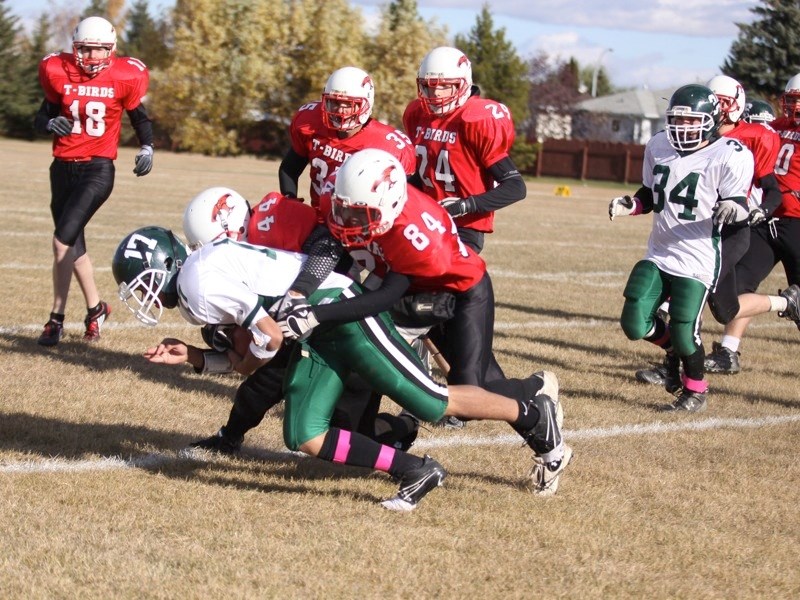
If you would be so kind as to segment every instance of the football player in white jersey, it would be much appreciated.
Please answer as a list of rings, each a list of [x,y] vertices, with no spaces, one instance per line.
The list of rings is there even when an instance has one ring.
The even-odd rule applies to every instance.
[[[700,335],[700,316],[710,290],[714,289],[719,275],[721,251],[721,229],[723,225],[747,220],[749,216],[746,200],[753,176],[754,162],[752,153],[737,140],[719,137],[718,131],[722,118],[719,100],[708,87],[691,83],[680,88],[672,95],[666,114],[666,129],[657,133],[646,145],[643,169],[643,186],[633,195],[614,198],[609,205],[609,218],[653,212],[653,225],[645,257],[634,266],[624,291],[625,300],[620,321],[624,332],[630,340],[644,339],[663,348],[667,352],[665,390],[678,396],[666,410],[698,412],[706,409],[708,386],[704,376],[704,351]],[[657,315],[658,307],[669,297],[669,325]]]
[[[445,416],[507,421],[535,452],[530,486],[535,493],[549,496],[556,491],[561,473],[572,458],[571,448],[563,441],[557,390],[542,390],[522,402],[467,385],[442,386],[433,381],[417,356],[394,327],[386,312],[355,322],[322,324],[298,341],[287,366],[284,384],[284,441],[287,447],[328,461],[386,471],[401,483],[397,495],[381,504],[391,510],[412,511],[426,494],[443,482],[447,471],[430,456],[421,458],[377,442],[364,435],[330,426],[330,418],[349,372],[357,372],[376,391],[387,396],[420,418],[433,423]],[[163,307],[178,307],[185,319],[197,325],[236,324],[250,330],[252,338],[244,357],[230,353],[231,367],[242,374],[249,374],[275,357],[283,341],[281,330],[267,311],[276,308],[299,273],[307,256],[223,239],[203,246],[189,255],[172,232],[155,226],[135,231],[120,242],[112,261],[112,272],[120,287],[120,297],[142,322],[156,325]],[[359,295],[360,287],[347,277],[332,272],[307,299],[314,306]],[[164,362],[180,364],[187,358],[164,348]]]

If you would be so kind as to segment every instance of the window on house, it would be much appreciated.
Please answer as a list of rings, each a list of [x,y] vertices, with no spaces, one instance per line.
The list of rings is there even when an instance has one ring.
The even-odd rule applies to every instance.
[[[612,124],[611,125],[612,131],[617,132],[620,130],[620,121],[618,120],[612,120]]]

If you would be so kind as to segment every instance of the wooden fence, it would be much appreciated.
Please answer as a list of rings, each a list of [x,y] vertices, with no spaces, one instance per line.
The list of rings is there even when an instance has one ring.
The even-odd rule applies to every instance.
[[[535,175],[570,178],[582,180],[601,180],[625,183],[637,183],[641,181],[644,146],[640,145],[578,140],[546,140],[542,145],[536,164]]]

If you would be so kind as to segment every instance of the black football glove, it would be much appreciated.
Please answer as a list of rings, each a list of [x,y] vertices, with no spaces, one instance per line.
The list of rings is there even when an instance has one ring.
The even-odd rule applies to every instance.
[[[48,123],[46,128],[48,132],[50,132],[59,137],[63,137],[72,133],[73,126],[73,122],[63,116],[59,116],[51,119]]]
[[[209,347],[218,352],[225,352],[234,347],[233,341],[231,333],[235,325],[218,325],[206,325],[201,328],[201,334],[204,341]]]
[[[443,200],[441,204],[454,219],[471,213],[476,212],[477,208],[475,200],[471,195],[466,198],[448,198]]]

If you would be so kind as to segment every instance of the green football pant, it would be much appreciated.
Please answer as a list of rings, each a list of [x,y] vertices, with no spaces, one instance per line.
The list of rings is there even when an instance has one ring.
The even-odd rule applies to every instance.
[[[438,421],[446,411],[448,390],[432,380],[417,355],[396,330],[387,314],[382,313],[378,316],[330,327],[321,326],[305,341],[297,345],[287,370],[284,385],[285,410],[284,419],[284,442],[289,449],[296,450],[304,443],[328,431],[332,413],[343,389],[344,382],[351,371],[357,372],[376,392],[387,396],[421,419],[432,422]],[[352,296],[352,291],[344,290],[344,296]]]
[[[701,347],[700,330],[700,317],[708,295],[708,290],[704,284],[695,279],[671,275],[659,270],[655,264],[648,260],[642,260],[635,265],[630,275],[624,291],[625,300],[620,321],[624,333],[631,340],[643,339],[653,328],[658,307],[669,297],[670,334],[672,347],[679,356],[691,356]]]

